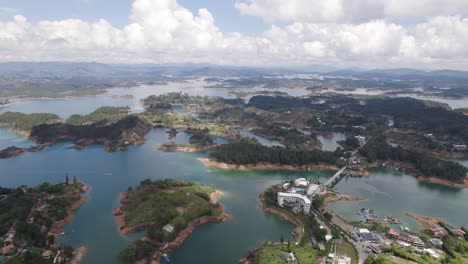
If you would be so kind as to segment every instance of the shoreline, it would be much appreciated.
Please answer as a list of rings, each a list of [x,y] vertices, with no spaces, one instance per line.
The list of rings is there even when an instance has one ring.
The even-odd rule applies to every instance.
[[[323,202],[323,208],[327,210],[329,210],[329,207],[328,207],[330,203],[340,202],[353,201],[363,201],[368,200],[367,198],[356,196],[348,195],[340,193],[334,193],[335,195],[331,197],[330,196],[325,198]]]
[[[220,216],[205,216],[192,220],[184,230],[180,231],[177,237],[172,241],[166,244],[163,249],[160,249],[155,252],[152,257],[152,263],[160,263],[160,259],[163,255],[176,249],[180,247],[187,238],[192,234],[196,227],[204,224],[213,222],[214,223],[218,223],[228,221],[232,219],[232,215],[223,212]]]
[[[414,219],[425,229],[430,229],[438,226],[440,222],[444,222],[445,224],[445,221],[437,218],[424,216],[419,215],[415,213],[407,212],[406,211],[404,215],[410,217]]]
[[[202,162],[205,166],[218,168],[223,169],[235,169],[243,171],[244,170],[266,169],[291,170],[301,170],[305,171],[316,170],[338,170],[339,168],[334,165],[328,165],[320,164],[305,166],[282,165],[268,164],[269,163],[250,164],[244,165],[230,164],[219,162],[214,161],[208,158],[197,158],[198,161]],[[447,180],[441,179],[434,177],[426,177],[414,172],[408,173],[418,181],[438,184],[450,187],[462,189],[468,188],[468,178],[465,178],[464,183],[458,183]],[[361,177],[369,177],[370,173],[366,169],[373,168],[382,167],[381,165],[374,163],[367,166],[365,171],[355,174]],[[392,163],[402,167],[414,171],[414,167],[410,164],[396,163]]]
[[[119,207],[114,209],[112,213],[116,218],[117,223],[119,232],[122,236],[133,234],[145,230],[156,222],[148,222],[137,225],[132,227],[128,227],[125,221],[126,212],[120,208],[126,203],[126,201],[128,192],[125,191],[120,194]],[[214,204],[218,202],[219,197],[220,197],[226,193],[220,190],[216,189],[210,193],[210,202]],[[227,221],[233,217],[228,214],[224,213],[224,208],[221,204],[220,207],[222,209],[222,213],[219,217],[228,217]],[[195,219],[191,221],[198,220]]]
[[[334,165],[316,164],[305,166],[283,165],[279,165],[267,163],[249,164],[244,165],[230,164],[219,162],[214,161],[207,158],[197,158],[197,160],[201,162],[206,166],[224,169],[252,170],[255,169],[271,169],[294,170],[302,170],[306,171],[315,170],[338,170],[339,168]]]
[[[81,198],[70,205],[67,209],[68,216],[62,220],[58,221],[53,224],[49,233],[53,235],[57,238],[60,234],[62,229],[74,219],[74,212],[79,209],[82,205],[89,201],[89,197],[81,196]],[[81,192],[80,190],[80,195],[87,193],[90,189],[91,188],[87,185],[83,185],[82,190]]]
[[[259,198],[261,202],[259,206],[263,213],[271,213],[289,222],[295,226],[295,227],[292,233],[294,238],[298,241],[302,241],[304,234],[303,229],[304,231],[304,226],[302,222],[281,211],[276,208],[266,206],[263,195],[263,191],[259,196]]]
[[[205,151],[216,147],[220,145],[218,144],[214,144],[207,146],[198,146],[190,147],[182,145],[177,145],[164,146],[164,144],[155,148],[157,149],[155,150],[166,151],[174,151],[185,152],[189,153]]]
[[[185,229],[181,230],[175,239],[170,242],[166,243],[163,247],[156,250],[146,259],[152,263],[160,263],[160,259],[163,255],[180,247],[183,243],[193,232],[197,226],[212,222],[216,223],[220,222],[224,222],[232,219],[232,215],[225,213],[223,204],[218,206],[223,212],[218,216],[204,216],[191,220]],[[123,236],[142,231],[154,224],[156,222],[151,222],[143,223],[133,227],[126,227],[125,216],[126,212],[120,207],[113,210],[113,215],[115,216],[118,225],[119,233]],[[225,194],[223,191],[216,189],[210,193],[210,203],[216,204],[219,197]],[[162,245],[160,242],[151,240],[146,235],[139,239],[144,240],[154,245]],[[126,204],[127,191],[121,193],[120,205]],[[140,259],[134,263],[140,263]]]
[[[449,187],[451,187],[459,189],[467,189],[468,187],[468,177],[464,178],[464,183],[459,183],[443,179],[438,178],[433,176],[424,176],[419,173],[412,164],[400,162],[391,162],[392,166],[397,166],[408,170],[410,171],[406,173],[414,178],[419,182],[423,182],[437,184]],[[369,168],[373,168],[384,167],[381,165],[377,162],[370,164],[366,167]]]

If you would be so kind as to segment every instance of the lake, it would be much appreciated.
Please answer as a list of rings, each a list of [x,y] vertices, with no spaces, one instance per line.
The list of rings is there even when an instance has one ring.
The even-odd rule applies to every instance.
[[[198,228],[187,240],[180,249],[171,254],[172,263],[236,263],[248,250],[257,246],[264,240],[278,240],[282,235],[287,237],[294,227],[290,223],[270,214],[264,214],[259,208],[258,195],[269,186],[286,179],[293,179],[297,177],[312,177],[323,180],[331,176],[331,172],[315,172],[311,173],[279,171],[244,171],[209,169],[195,158],[206,157],[204,153],[159,152],[154,148],[167,141],[167,129],[155,129],[147,135],[147,143],[141,146],[133,146],[126,152],[107,153],[98,145],[90,146],[81,151],[64,148],[71,143],[60,143],[36,153],[26,153],[20,156],[6,160],[0,160],[0,186],[16,187],[22,184],[33,186],[46,181],[54,183],[63,181],[66,173],[91,186],[89,201],[77,211],[73,220],[65,229],[65,236],[59,238],[59,242],[78,246],[87,245],[90,249],[83,263],[115,263],[119,252],[136,236],[126,237],[120,235],[112,211],[118,204],[120,193],[130,186],[135,186],[143,179],[157,179],[174,178],[204,183],[225,191],[226,195],[220,199],[220,203],[224,204],[227,212],[233,215],[233,219],[227,222],[207,224]]]
[[[120,193],[130,186],[136,186],[143,179],[158,179],[173,178],[199,182],[214,186],[227,194],[219,199],[225,206],[227,212],[234,216],[229,222],[207,224],[196,229],[180,248],[171,254],[172,263],[236,263],[248,250],[257,247],[262,240],[278,241],[282,235],[286,238],[293,228],[290,223],[270,214],[265,214],[259,210],[258,195],[269,186],[295,177],[312,177],[323,181],[334,173],[329,171],[297,172],[276,170],[258,171],[239,171],[207,168],[195,158],[206,157],[206,153],[157,152],[156,147],[168,141],[166,129],[153,129],[146,137],[148,142],[141,146],[131,146],[127,152],[106,153],[100,145],[89,146],[81,151],[65,148],[70,142],[57,144],[37,153],[28,153],[6,160],[0,160],[0,185],[6,187],[16,187],[22,184],[33,186],[46,181],[54,183],[64,181],[66,172],[91,186],[89,201],[77,211],[72,222],[65,227],[65,236],[60,237],[60,242],[78,246],[86,245],[90,248],[83,263],[115,263],[119,252],[131,242],[137,235],[126,237],[120,235],[112,211],[118,204]],[[410,228],[420,228],[416,222],[404,216],[404,212],[414,212],[422,215],[438,217],[457,225],[468,225],[468,190],[459,190],[433,184],[417,182],[413,177],[397,172],[382,169],[373,171],[369,177],[359,178],[345,178],[335,187],[342,193],[365,197],[366,201],[333,203],[330,209],[347,218],[357,219],[357,211],[363,207],[373,208],[379,216],[396,215]],[[32,100],[18,102],[11,106],[0,108],[0,112],[8,111],[56,113],[65,119],[73,113],[86,114],[101,106],[130,106],[134,112],[141,111],[140,99],[152,94],[181,91],[194,95],[216,95],[229,97],[228,90],[204,88],[205,83],[199,79],[184,83],[176,83],[109,90],[108,95],[79,99]],[[0,148],[14,145],[26,147],[34,143],[12,132],[7,128],[0,128]],[[335,135],[332,139],[321,139],[325,149],[332,150],[343,136]],[[264,145],[279,145],[277,141],[268,140],[244,130],[245,135],[256,137]],[[181,132],[174,141],[187,143],[189,135]],[[114,98],[110,96],[132,94],[134,99]],[[467,167],[468,161],[460,161]],[[226,143],[218,139],[218,143]]]

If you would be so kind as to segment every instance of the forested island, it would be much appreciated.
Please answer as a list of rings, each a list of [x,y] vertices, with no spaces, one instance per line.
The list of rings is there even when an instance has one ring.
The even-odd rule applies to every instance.
[[[190,234],[196,226],[209,222],[219,222],[229,220],[229,216],[223,213],[224,208],[216,202],[216,197],[221,193],[212,187],[201,185],[197,183],[169,179],[156,181],[146,180],[142,181],[136,188],[130,188],[122,194],[121,207],[113,212],[119,219],[120,230],[122,234],[127,234],[147,230],[146,236],[137,240],[121,253],[121,259],[126,263],[136,263],[143,260],[149,261],[153,260],[158,261],[163,254],[179,247]]]
[[[314,150],[306,150],[284,147],[269,147],[247,140],[243,140],[238,142],[225,144],[219,146],[213,149],[210,153],[210,160],[216,162],[229,165],[251,167],[253,168],[257,167],[274,168],[276,167],[281,168],[288,166],[294,168],[308,170],[322,165],[335,167],[344,163],[339,159],[344,154],[339,151],[333,152]]]
[[[428,177],[434,177],[456,183],[460,184],[464,184],[468,173],[468,168],[456,162],[444,159],[428,154],[409,149],[405,149],[400,146],[393,147],[387,143],[384,136],[380,136],[370,141],[360,149],[360,154],[367,158],[367,160],[370,164],[376,161],[388,162],[399,162],[409,164],[414,169],[417,176]]]
[[[15,132],[25,135],[30,135],[32,128],[38,125],[43,124],[49,124],[56,123],[60,121],[60,117],[54,114],[46,113],[39,113],[27,114],[15,112],[6,112],[0,115],[0,126],[11,126]]]
[[[67,141],[69,140],[74,141],[78,148],[82,148],[86,145],[99,143],[105,145],[106,151],[110,151],[126,150],[127,145],[132,144],[140,144],[144,143],[144,137],[150,129],[151,126],[136,116],[128,116],[114,123],[102,125],[98,124],[83,125],[57,124],[45,124],[37,126],[32,129],[31,136],[34,140],[40,143],[48,142]]]
[[[39,264],[58,263],[69,263],[72,259],[79,262],[86,251],[86,248],[75,249],[67,245],[60,245],[56,244],[55,240],[59,235],[64,225],[71,221],[73,212],[88,200],[83,195],[89,188],[75,179],[77,178],[69,179],[67,175],[64,183],[54,184],[44,183],[34,188],[25,186],[21,186],[15,189],[5,188],[0,188],[0,232],[3,243],[2,251],[6,259],[10,259],[11,263]]]
[[[59,122],[59,117],[52,114],[27,114],[7,112],[0,116],[0,123],[7,125],[14,125],[15,131],[24,131],[38,145],[27,148],[18,148],[13,146],[0,151],[0,158],[8,158],[17,156],[24,152],[37,152],[52,144],[62,141],[73,141],[75,144],[74,148],[81,149],[90,144],[101,144],[105,145],[105,149],[110,152],[126,150],[128,145],[136,145],[143,144],[145,140],[144,137],[153,126],[136,115],[129,115],[129,107],[101,107],[90,114],[85,116],[77,115],[73,115],[64,122]]]
[[[166,143],[157,148],[160,150],[171,151],[196,152],[207,150],[211,149],[219,145],[213,142],[213,139],[209,132],[208,128],[202,129],[197,129],[189,128],[184,132],[191,134],[189,140],[189,144],[177,144],[173,142]],[[168,136],[171,137],[171,135]]]

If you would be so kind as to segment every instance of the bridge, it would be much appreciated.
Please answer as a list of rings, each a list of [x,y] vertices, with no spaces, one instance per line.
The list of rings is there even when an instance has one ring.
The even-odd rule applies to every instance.
[[[337,172],[329,179],[324,183],[325,186],[330,187],[331,187],[331,185],[335,183],[336,179],[337,181],[338,179],[345,170],[347,169],[348,165],[346,165],[343,167]]]

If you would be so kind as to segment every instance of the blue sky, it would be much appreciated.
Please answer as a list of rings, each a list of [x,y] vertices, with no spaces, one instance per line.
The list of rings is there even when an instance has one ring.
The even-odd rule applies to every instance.
[[[400,67],[468,69],[468,0],[254,0],[0,0],[0,61],[91,61],[125,63],[139,63],[190,62],[237,65],[274,65],[278,66],[320,64],[346,67],[379,68]],[[198,13],[202,7],[207,10]]]
[[[27,17],[32,23],[42,20],[61,20],[69,18],[77,18],[89,21],[96,20],[102,18],[107,20],[117,27],[124,27],[128,22],[131,9],[131,0],[0,0],[0,7],[6,7],[19,10],[16,12],[12,11],[4,12],[0,12],[0,20],[9,20],[13,16],[17,14],[21,14]],[[178,3],[196,14],[200,8],[207,8],[214,16],[217,26],[224,32],[240,32],[249,35],[256,35],[268,29],[272,25],[265,23],[261,18],[243,15],[234,7],[235,0],[179,0]]]

